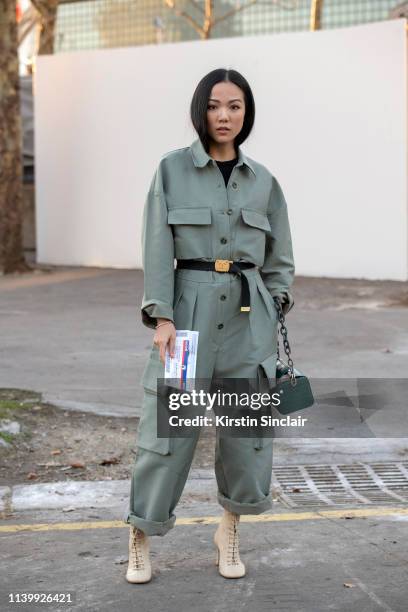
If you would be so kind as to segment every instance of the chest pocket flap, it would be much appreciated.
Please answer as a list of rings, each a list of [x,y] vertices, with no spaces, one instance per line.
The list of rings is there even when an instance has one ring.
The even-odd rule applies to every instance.
[[[211,207],[181,207],[168,210],[168,224],[176,224],[199,225],[207,225],[211,224]]]
[[[245,223],[251,226],[270,232],[271,228],[267,215],[256,210],[248,208],[242,208],[241,211],[242,217]]]

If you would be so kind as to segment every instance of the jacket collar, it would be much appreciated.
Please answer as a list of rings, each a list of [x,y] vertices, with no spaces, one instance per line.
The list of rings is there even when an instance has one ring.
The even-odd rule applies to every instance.
[[[209,161],[213,159],[208,154],[205,149],[199,137],[190,145],[190,149],[194,164],[197,167],[203,167],[207,165]],[[244,164],[249,167],[252,172],[256,176],[255,170],[253,165],[248,159],[243,152],[239,146],[238,149],[238,161],[236,166],[241,166]]]

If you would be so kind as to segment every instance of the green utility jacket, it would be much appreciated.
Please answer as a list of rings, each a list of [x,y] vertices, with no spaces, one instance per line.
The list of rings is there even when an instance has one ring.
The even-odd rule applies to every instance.
[[[142,246],[144,277],[144,293],[141,308],[143,324],[154,329],[158,317],[174,321],[173,310],[175,281],[174,277],[175,259],[197,259],[208,260],[223,259],[248,261],[257,265],[265,286],[272,296],[280,296],[284,301],[283,310],[285,314],[294,306],[294,300],[289,291],[295,273],[287,205],[279,182],[264,165],[248,158],[238,146],[238,161],[232,172],[226,188],[222,174],[215,161],[206,152],[199,137],[189,146],[171,151],[163,155],[152,179],[143,211]]]

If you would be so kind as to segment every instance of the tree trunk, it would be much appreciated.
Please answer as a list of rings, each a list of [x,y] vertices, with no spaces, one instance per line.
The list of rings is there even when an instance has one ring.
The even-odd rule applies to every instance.
[[[23,247],[22,218],[23,214],[22,197],[22,130],[20,110],[19,87],[19,71],[16,16],[16,3],[9,0],[0,0],[0,274],[4,274],[32,269],[24,262]]]

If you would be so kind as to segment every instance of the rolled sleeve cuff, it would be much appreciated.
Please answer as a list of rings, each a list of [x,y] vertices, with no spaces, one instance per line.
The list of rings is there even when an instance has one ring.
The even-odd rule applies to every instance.
[[[282,311],[285,316],[293,307],[295,303],[292,295],[289,291],[285,290],[271,290],[270,293],[272,297],[279,297],[282,307]]]
[[[170,305],[163,302],[157,302],[147,304],[141,306],[142,321],[144,325],[150,328],[155,328],[157,324],[157,318],[163,318],[168,319],[174,322],[173,315],[173,309]]]

